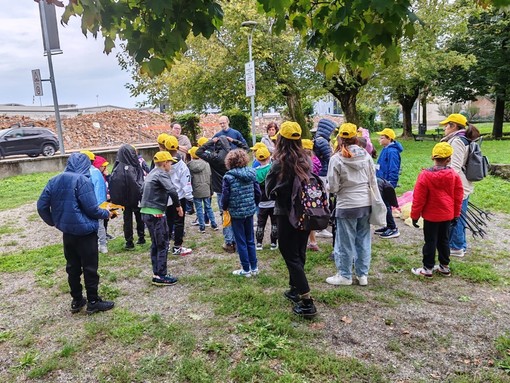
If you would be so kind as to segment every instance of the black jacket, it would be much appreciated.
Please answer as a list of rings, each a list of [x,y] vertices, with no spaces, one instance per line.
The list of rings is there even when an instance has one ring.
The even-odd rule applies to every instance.
[[[127,207],[137,207],[142,195],[143,179],[143,171],[140,164],[134,147],[125,143],[119,149],[110,178],[109,186],[111,202],[117,204]]]

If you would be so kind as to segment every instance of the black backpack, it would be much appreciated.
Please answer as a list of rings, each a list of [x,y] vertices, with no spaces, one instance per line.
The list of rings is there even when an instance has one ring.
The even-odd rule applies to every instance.
[[[117,163],[110,176],[109,185],[110,199],[112,203],[132,208],[138,206],[138,203],[141,199],[143,184],[142,170],[124,163]]]
[[[289,221],[293,227],[299,230],[309,231],[310,230],[322,230],[327,228],[330,217],[329,203],[326,191],[322,181],[318,176],[312,173],[308,181],[301,182],[297,176],[294,179],[291,197],[291,207],[289,215]]]
[[[489,162],[486,156],[483,155],[478,140],[471,141],[464,137],[460,137],[466,146],[468,146],[469,151],[466,162],[462,169],[468,181],[476,182],[481,180],[487,176],[489,167]]]

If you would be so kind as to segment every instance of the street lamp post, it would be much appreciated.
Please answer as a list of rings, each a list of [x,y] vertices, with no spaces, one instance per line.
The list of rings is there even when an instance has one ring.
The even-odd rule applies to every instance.
[[[241,26],[244,27],[251,28],[248,37],[249,61],[245,66],[246,86],[246,95],[251,98],[251,120],[252,140],[254,146],[256,142],[255,121],[255,72],[254,63],[252,57],[252,38],[254,29],[258,23],[255,21],[246,21],[241,23]]]

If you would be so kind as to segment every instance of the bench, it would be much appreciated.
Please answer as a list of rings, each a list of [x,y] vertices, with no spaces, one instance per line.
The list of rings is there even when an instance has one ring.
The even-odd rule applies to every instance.
[[[431,134],[416,134],[412,133],[413,137],[415,141],[422,141],[426,139],[431,139],[435,141],[439,139],[443,136],[443,132],[441,128],[436,128],[435,133]]]

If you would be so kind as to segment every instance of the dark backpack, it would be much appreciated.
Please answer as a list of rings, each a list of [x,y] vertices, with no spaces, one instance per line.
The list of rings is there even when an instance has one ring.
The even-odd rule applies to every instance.
[[[461,138],[465,145],[469,147],[468,149],[469,151],[466,162],[462,169],[468,181],[476,182],[481,180],[487,176],[489,167],[489,163],[487,157],[483,155],[481,150],[480,145],[477,140],[471,141],[464,137]]]
[[[143,184],[143,178],[141,175],[142,169],[136,169],[130,165],[122,163],[118,163],[114,168],[110,176],[109,185],[110,199],[112,203],[128,207],[137,207],[138,203],[141,199]]]
[[[329,203],[326,191],[322,181],[318,176],[312,173],[308,181],[301,182],[297,176],[294,179],[291,197],[291,207],[289,215],[289,221],[294,228],[305,231],[312,230],[322,230],[327,228],[330,217]]]

